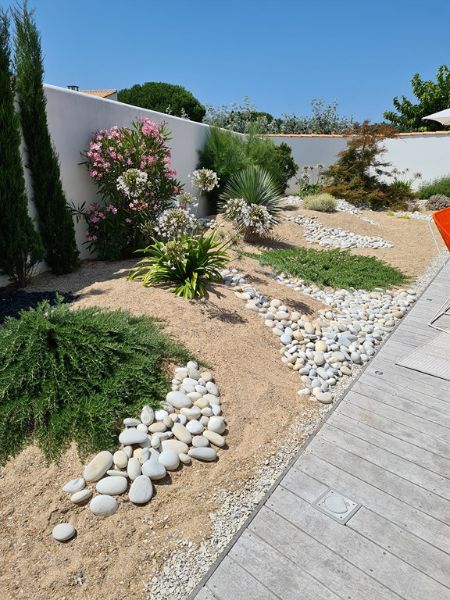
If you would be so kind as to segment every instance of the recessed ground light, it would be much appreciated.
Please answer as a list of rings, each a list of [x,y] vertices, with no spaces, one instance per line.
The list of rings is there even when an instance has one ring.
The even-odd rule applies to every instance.
[[[383,375],[383,371],[379,370],[375,370],[375,374],[378,375]]]
[[[357,511],[361,506],[361,505],[333,490],[329,489],[317,499],[314,505],[318,509],[338,522],[345,525],[349,520]]]

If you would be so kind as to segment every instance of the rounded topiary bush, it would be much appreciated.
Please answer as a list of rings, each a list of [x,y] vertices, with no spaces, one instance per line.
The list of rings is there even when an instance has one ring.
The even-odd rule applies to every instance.
[[[305,209],[318,211],[321,212],[335,212],[336,208],[336,200],[331,194],[325,193],[321,193],[323,194],[308,195],[303,198],[303,206]]]
[[[450,198],[442,194],[435,194],[430,197],[427,201],[425,206],[427,210],[431,210],[434,211],[439,210],[450,207]]]
[[[156,408],[170,387],[170,380],[165,371],[165,362],[185,361],[188,357],[187,351],[163,333],[155,320],[147,317],[135,317],[123,311],[105,311],[98,308],[84,308],[73,310],[59,302],[53,309],[48,302],[42,302],[37,308],[21,312],[18,319],[8,318],[0,329],[0,464],[15,455],[28,443],[35,443],[42,449],[47,460],[55,460],[74,441],[81,455],[94,451],[114,448],[122,418],[139,413],[143,405],[149,404]]]

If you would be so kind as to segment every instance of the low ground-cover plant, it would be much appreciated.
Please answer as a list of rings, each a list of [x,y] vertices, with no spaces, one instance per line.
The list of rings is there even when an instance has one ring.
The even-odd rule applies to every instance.
[[[128,279],[136,279],[142,281],[143,285],[147,287],[160,284],[175,284],[174,293],[178,296],[188,299],[192,299],[205,296],[207,292],[207,283],[222,281],[220,269],[224,268],[229,259],[226,250],[230,242],[218,242],[215,231],[194,237],[184,236],[177,240],[161,241],[156,241],[145,249],[139,250],[144,256],[130,274]]]
[[[234,224],[247,241],[251,241],[269,232],[271,228],[277,221],[277,215],[281,209],[280,198],[280,190],[268,172],[258,166],[251,166],[231,176],[221,198],[221,203],[226,219]]]
[[[434,195],[439,195],[450,196],[450,176],[438,178],[432,181],[424,182],[417,193],[417,197],[420,199],[427,199]]]
[[[21,313],[18,319],[7,319],[0,329],[0,464],[15,455],[28,443],[36,443],[43,451],[47,460],[56,460],[72,442],[76,443],[81,456],[97,450],[113,449],[123,417],[139,413],[144,403],[157,407],[170,387],[170,381],[164,369],[166,362],[186,360],[188,353],[183,347],[164,334],[156,321],[147,317],[135,317],[123,311],[106,312],[98,308],[81,308],[73,311],[67,305],[60,303],[53,309],[47,301],[38,307]]]
[[[175,179],[175,172],[171,166],[170,150],[167,145],[170,135],[164,124],[159,125],[147,119],[134,122],[131,128],[119,127],[99,131],[92,140],[86,155],[89,174],[98,186],[101,201],[86,208],[81,206],[77,213],[84,217],[88,226],[87,240],[89,249],[96,251],[99,259],[116,259],[131,256],[136,249],[148,243],[150,233],[161,213],[173,205],[174,197],[181,192],[181,183]]]
[[[324,193],[320,194],[309,195],[305,196],[303,200],[303,206],[305,209],[318,211],[323,212],[331,213],[336,211],[336,200],[331,194]]]
[[[373,257],[353,255],[348,251],[343,251],[338,249],[328,250],[319,250],[303,248],[293,249],[267,250],[254,257],[258,259],[262,265],[268,265],[276,271],[300,278],[307,284],[313,283],[319,286],[330,286],[336,288],[372,290],[377,287],[385,288],[405,283],[408,279],[401,271]]]

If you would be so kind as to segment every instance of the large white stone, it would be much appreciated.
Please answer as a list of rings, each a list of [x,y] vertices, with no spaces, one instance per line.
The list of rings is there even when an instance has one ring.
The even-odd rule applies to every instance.
[[[166,475],[166,470],[165,466],[160,463],[158,459],[158,455],[152,455],[149,460],[145,462],[142,466],[142,473],[147,476],[154,480],[158,480],[163,479]]]
[[[80,478],[72,479],[64,485],[63,490],[68,493],[72,494],[80,491],[84,489],[85,487],[85,482],[84,478]]]
[[[185,426],[180,423],[174,423],[172,429],[172,431],[175,437],[182,442],[186,444],[190,444],[192,440],[192,436],[191,434]]]
[[[226,427],[225,421],[223,417],[219,416],[213,416],[209,418],[207,429],[211,431],[221,434],[225,431]]]
[[[52,532],[52,536],[58,541],[62,542],[67,541],[73,537],[76,533],[76,529],[72,525],[68,523],[60,523],[53,528]]]
[[[167,449],[161,452],[158,459],[161,465],[163,465],[167,470],[172,471],[177,469],[179,465],[179,456],[171,450]]]
[[[147,439],[147,434],[134,428],[130,428],[121,432],[119,436],[119,442],[124,445],[131,445],[144,443]]]
[[[100,516],[108,516],[114,514],[118,508],[118,504],[114,497],[107,495],[98,495],[92,499],[89,505],[90,509],[95,515]]]
[[[154,412],[153,408],[148,405],[145,405],[142,410],[141,413],[140,417],[143,424],[147,426],[147,427],[153,423],[154,419]]]
[[[86,488],[84,489],[79,491],[71,495],[70,499],[73,503],[77,504],[81,504],[85,502],[90,498],[91,498],[92,494],[93,493],[91,489]]]
[[[199,460],[210,462],[216,460],[217,456],[216,452],[213,448],[207,447],[198,447],[196,448],[191,448],[188,453],[188,455]]]
[[[128,476],[132,482],[134,480],[141,474],[141,464],[138,458],[134,457],[133,457],[128,460],[127,470]]]
[[[122,494],[127,489],[128,485],[127,478],[123,477],[107,477],[98,481],[96,485],[96,491],[101,494],[114,495]]]
[[[204,431],[204,427],[199,421],[195,420],[191,420],[186,424],[186,428],[190,434],[195,435],[199,435]]]
[[[203,434],[203,436],[207,439],[214,445],[219,447],[223,447],[225,445],[226,441],[224,437],[218,433],[214,432],[216,431],[205,430]]]
[[[101,479],[108,469],[110,469],[113,463],[113,455],[108,451],[101,451],[93,458],[91,462],[86,465],[83,472],[83,476],[86,482],[99,481],[97,480]]]
[[[151,481],[149,477],[145,475],[141,475],[135,479],[130,488],[128,496],[130,501],[136,504],[143,504],[148,502],[152,498],[153,492],[153,487]]]
[[[188,445],[185,443],[176,439],[172,439],[168,440],[162,440],[162,450],[171,450],[177,454],[186,453],[188,452]]]
[[[120,469],[122,469],[126,468],[128,461],[128,457],[126,453],[122,450],[119,450],[114,453],[113,457],[113,461],[116,466]]]
[[[192,406],[192,401],[184,392],[180,391],[172,391],[167,394],[166,399],[168,403],[177,409],[188,408]]]

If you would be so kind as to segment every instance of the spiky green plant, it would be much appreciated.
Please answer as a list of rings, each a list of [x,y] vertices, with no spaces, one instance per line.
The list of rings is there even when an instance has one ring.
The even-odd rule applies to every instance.
[[[221,197],[223,203],[231,199],[242,198],[248,204],[255,204],[263,206],[267,209],[273,219],[275,219],[277,214],[282,208],[280,203],[281,195],[278,187],[269,173],[264,169],[258,166],[250,166],[235,174],[229,180]]]
[[[32,178],[33,200],[37,210],[40,233],[44,244],[46,261],[53,272],[59,274],[73,271],[78,265],[78,252],[76,243],[73,219],[62,187],[58,157],[53,147],[48,128],[46,110],[46,101],[43,86],[43,65],[40,36],[32,14],[24,3],[23,7],[16,7],[13,11],[16,31],[15,44],[16,83],[23,134],[27,149],[28,165]]]
[[[28,443],[35,443],[42,449],[47,460],[56,460],[72,442],[76,442],[81,456],[89,452],[114,448],[123,417],[138,415],[144,403],[157,407],[170,387],[170,381],[164,370],[165,362],[187,360],[188,351],[164,334],[156,320],[146,317],[135,317],[126,312],[118,311],[109,312],[96,308],[81,308],[76,311],[61,303],[52,308],[48,302],[43,302],[35,309],[21,312],[19,319],[8,318],[0,329],[0,464],[15,455]]]
[[[6,274],[12,282],[20,286],[24,286],[32,272],[34,266],[43,256],[43,250],[40,238],[28,213],[28,204],[20,152],[20,128],[19,119],[14,106],[14,95],[13,82],[10,64],[9,29],[9,19],[4,11],[0,11],[0,273]]]
[[[131,273],[128,278],[141,280],[144,286],[148,287],[154,285],[168,283],[176,284],[174,291],[176,295],[188,299],[205,296],[208,283],[222,281],[220,269],[224,267],[229,260],[226,249],[230,242],[219,242],[216,237],[216,232],[195,237],[184,236],[178,240],[172,240],[167,242],[157,241],[143,250],[138,250],[145,256]]]

